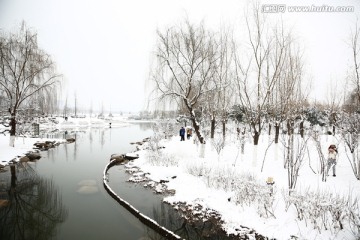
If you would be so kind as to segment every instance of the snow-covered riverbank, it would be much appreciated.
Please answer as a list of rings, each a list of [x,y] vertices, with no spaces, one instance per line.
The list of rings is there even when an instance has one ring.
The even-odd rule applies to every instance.
[[[322,143],[324,153],[329,143],[339,143],[339,161],[337,165],[337,177],[329,176],[327,182],[323,182],[318,171],[319,159],[314,145],[309,139],[308,150],[299,173],[297,187],[290,197],[288,193],[288,175],[283,163],[283,146],[272,144],[268,147],[269,142],[267,136],[263,136],[259,146],[254,148],[250,140],[246,142],[243,154],[235,136],[230,136],[224,147],[219,154],[216,150],[216,145],[208,141],[204,149],[192,140],[181,142],[178,136],[168,139],[164,139],[158,142],[144,144],[142,150],[138,152],[140,157],[127,165],[128,169],[139,168],[140,172],[135,170],[137,176],[144,176],[151,181],[152,187],[158,192],[175,192],[175,194],[167,197],[163,200],[179,208],[184,205],[196,215],[205,219],[207,214],[211,215],[214,211],[220,215],[223,222],[223,228],[230,234],[242,234],[246,233],[251,237],[252,230],[266,237],[278,239],[359,239],[360,222],[358,201],[360,197],[360,182],[355,178],[345,152],[345,148],[337,139],[330,136],[324,136]],[[273,185],[267,183],[268,179],[273,179]],[[348,214],[351,208],[354,215]],[[205,158],[200,157],[203,151]],[[258,156],[254,162],[254,154]],[[137,177],[134,181],[142,181]],[[337,219],[335,211],[339,211]],[[351,204],[356,205],[352,209]]]
[[[237,136],[229,134],[222,148],[220,142],[207,141],[206,145],[196,144],[192,139],[180,142],[180,137],[176,136],[165,139],[152,140],[140,146],[137,152],[140,158],[130,162],[127,166],[129,170],[137,168],[136,176],[145,176],[151,181],[146,184],[159,192],[173,193],[163,199],[178,208],[186,206],[187,211],[192,211],[193,215],[205,220],[209,216],[221,216],[223,227],[229,234],[246,234],[253,236],[250,232],[256,232],[266,237],[280,239],[358,239],[360,235],[360,217],[357,199],[360,199],[360,183],[353,174],[347,155],[346,148],[338,138],[332,136],[324,135],[321,141],[322,152],[326,153],[328,145],[334,143],[338,145],[339,155],[336,177],[329,176],[326,182],[322,181],[319,172],[319,158],[315,146],[310,138],[307,144],[308,148],[299,172],[296,189],[289,198],[288,191],[288,174],[284,166],[284,148],[282,144],[275,145],[267,135],[261,136],[259,145],[254,147],[250,138],[246,138],[243,148]],[[41,138],[17,137],[15,143],[15,148],[9,147],[9,136],[0,135],[0,162],[7,162],[32,150],[34,142],[46,140]],[[68,119],[68,121],[61,121],[50,123],[43,123],[43,128],[73,131],[89,127],[110,127],[108,121],[104,119]],[[130,122],[118,119],[114,126],[125,126]],[[274,180],[272,184],[266,183],[270,179]]]

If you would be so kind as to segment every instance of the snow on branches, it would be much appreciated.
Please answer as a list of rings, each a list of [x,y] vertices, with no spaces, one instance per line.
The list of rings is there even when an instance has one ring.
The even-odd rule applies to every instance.
[[[337,232],[344,229],[345,225],[349,225],[352,230],[354,236],[359,236],[360,232],[359,210],[358,199],[350,197],[352,196],[341,196],[327,192],[313,191],[308,190],[303,193],[293,191],[290,195],[285,192],[283,194],[286,205],[286,211],[288,211],[291,206],[294,206],[296,210],[298,220],[304,221],[306,225],[312,224],[313,228],[318,230],[320,234],[323,230],[329,230],[332,232]]]

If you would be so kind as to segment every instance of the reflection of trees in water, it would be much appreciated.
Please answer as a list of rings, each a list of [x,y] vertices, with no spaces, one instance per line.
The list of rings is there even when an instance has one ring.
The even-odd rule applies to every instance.
[[[105,132],[103,128],[101,131],[100,129],[100,140],[101,148],[102,150],[105,144]]]
[[[67,217],[68,213],[63,204],[59,190],[54,184],[52,179],[46,179],[38,176],[29,164],[19,164],[16,172],[17,177],[13,172],[11,176],[7,173],[0,176],[4,184],[0,186],[0,191],[2,194],[2,198],[7,197],[9,201],[9,205],[5,207],[0,208],[0,239],[37,239],[35,240],[49,239],[56,235],[56,228],[57,224],[64,222]],[[4,181],[6,176],[10,181]]]
[[[93,131],[89,131],[89,138],[90,148],[90,152],[92,150],[93,140]]]
[[[111,138],[112,128],[102,128],[104,129],[99,129],[100,133],[100,142],[102,149],[105,146],[106,142],[107,139],[110,143],[111,142]]]
[[[152,130],[152,128],[154,124],[153,122],[143,122],[141,123],[136,123],[139,125],[140,129],[141,130],[145,131],[148,130]]]
[[[78,140],[77,142],[78,138],[77,140],[78,135],[77,137],[77,132],[75,132],[74,135],[75,140],[74,145],[73,159],[76,160],[77,158],[76,159],[77,153],[77,146],[78,142],[77,144]]]
[[[46,153],[47,159],[52,159],[52,162],[54,162],[54,158],[53,157],[55,154],[57,150],[56,148],[53,148],[52,151],[44,151],[43,154],[44,156]]]
[[[64,144],[65,157],[66,161],[67,163],[69,159],[68,154],[68,144]]]
[[[221,228],[218,224],[218,221],[214,219],[210,219],[206,221],[186,219],[181,216],[171,205],[163,203],[165,204],[161,204],[159,208],[153,208],[153,219],[161,225],[180,236],[184,239],[191,240],[220,240],[239,239],[228,236]],[[164,238],[155,232],[148,229],[147,239],[157,240],[164,239]]]

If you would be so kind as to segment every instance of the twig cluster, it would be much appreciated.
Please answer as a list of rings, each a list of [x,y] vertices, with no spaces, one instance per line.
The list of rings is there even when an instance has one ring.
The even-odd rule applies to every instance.
[[[315,192],[308,190],[303,193],[301,193],[294,191],[290,194],[284,193],[284,197],[286,205],[286,212],[292,206],[294,206],[297,212],[297,218],[305,222],[306,225],[310,224],[321,233],[324,230],[329,230],[332,232],[337,232],[344,229],[345,224],[349,226],[354,236],[360,236],[360,221],[358,200],[351,197],[351,195],[347,196],[348,197],[333,194],[328,192]]]
[[[250,174],[239,174],[234,171],[232,167],[226,167],[212,168],[204,163],[202,164],[196,164],[187,167],[187,172],[195,176],[201,176],[205,180],[208,187],[218,189],[224,190],[228,192],[232,192],[233,196],[227,200],[232,201],[241,206],[249,206],[256,205],[258,214],[262,217],[275,217],[273,209],[274,199],[274,190],[272,186],[261,184]]]
[[[166,154],[161,150],[164,148],[161,144],[161,140],[164,136],[160,133],[157,133],[152,136],[147,143],[147,149],[148,149],[146,158],[151,165],[158,166],[177,166],[178,164],[178,158],[175,158],[177,157],[170,155]]]

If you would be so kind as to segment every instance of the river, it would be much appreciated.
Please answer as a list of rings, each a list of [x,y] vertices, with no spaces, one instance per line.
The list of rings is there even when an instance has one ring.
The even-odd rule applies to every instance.
[[[10,172],[0,173],[0,199],[10,199],[10,206],[0,208],[0,239],[4,240],[11,239],[56,239],[63,240],[80,239],[95,240],[102,239],[106,240],[117,239],[134,240],[157,239],[166,239],[145,225],[110,197],[102,184],[102,176],[104,168],[109,162],[111,154],[134,152],[135,146],[129,143],[139,141],[150,136],[152,132],[150,124],[145,123],[115,128],[102,128],[73,132],[68,131],[68,136],[75,137],[76,141],[70,144],[63,144],[53,149],[42,153],[42,157],[39,161],[17,166],[17,179],[11,179]],[[167,204],[161,203],[162,196],[154,194],[150,189],[145,189],[142,185],[127,182],[129,176],[124,170],[122,165],[113,167],[109,171],[109,184],[114,191],[140,211],[185,239],[230,239],[223,233],[214,233],[214,228],[211,223],[189,223],[183,219]]]

